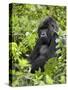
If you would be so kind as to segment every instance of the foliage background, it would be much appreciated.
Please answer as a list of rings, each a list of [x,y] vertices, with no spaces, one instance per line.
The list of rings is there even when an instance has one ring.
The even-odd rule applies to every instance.
[[[64,6],[57,6],[43,5],[39,5],[23,4],[10,4],[9,7],[9,85],[14,86],[28,86],[33,85],[33,86],[37,85],[54,84],[61,84],[66,83],[66,47],[63,41],[66,30],[66,7]],[[26,55],[30,54],[36,42],[37,38],[37,29],[39,25],[39,24],[43,19],[47,17],[47,16],[51,16],[52,17],[57,21],[59,27],[58,36],[59,34],[58,44],[56,48],[59,47],[60,49],[56,52],[58,56],[60,53],[60,57],[58,58],[56,57],[49,59],[47,63],[44,68],[45,68],[45,70],[42,74],[40,70],[35,72],[35,74],[31,74],[30,72],[31,64],[30,66],[28,59],[27,61]]]

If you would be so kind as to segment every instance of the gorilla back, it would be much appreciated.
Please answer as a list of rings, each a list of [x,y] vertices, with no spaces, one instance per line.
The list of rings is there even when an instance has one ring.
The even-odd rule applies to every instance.
[[[59,36],[57,35],[58,27],[56,21],[51,17],[46,18],[39,26],[38,29],[38,39],[34,48],[32,52],[29,57],[30,62],[32,66],[31,69],[31,73],[35,73],[35,70],[39,70],[37,69],[41,68],[41,71],[44,71],[44,66],[48,60],[48,59],[56,56],[56,46],[57,42],[56,44],[56,38]]]

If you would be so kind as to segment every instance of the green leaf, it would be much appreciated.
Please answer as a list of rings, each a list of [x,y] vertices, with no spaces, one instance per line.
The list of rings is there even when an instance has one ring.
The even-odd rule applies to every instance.
[[[48,75],[46,75],[46,83],[49,84],[53,84],[53,79]]]

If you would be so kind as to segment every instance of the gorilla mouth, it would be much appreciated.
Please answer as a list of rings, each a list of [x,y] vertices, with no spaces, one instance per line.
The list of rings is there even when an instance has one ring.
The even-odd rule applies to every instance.
[[[46,38],[44,39],[42,36],[41,40],[42,38],[42,45],[45,45],[50,46],[51,42],[51,38],[50,40]]]

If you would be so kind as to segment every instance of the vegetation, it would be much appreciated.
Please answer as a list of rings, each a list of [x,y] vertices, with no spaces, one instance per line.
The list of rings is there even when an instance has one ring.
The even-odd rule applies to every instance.
[[[9,7],[9,68],[10,66],[9,73],[10,77],[9,78],[9,84],[12,86],[29,86],[34,85],[32,86],[38,85],[55,84],[61,84],[66,83],[66,47],[63,43],[64,36],[66,31],[66,7],[64,6],[55,6],[39,5],[22,4],[10,4]],[[58,36],[59,34],[59,39],[55,40],[58,42],[58,46],[57,44],[56,48],[60,47],[59,48],[56,53],[57,53],[57,57],[60,54],[59,58],[56,57],[49,59],[47,63],[44,68],[45,68],[45,70],[42,74],[40,70],[35,72],[35,74],[30,73],[31,65],[30,65],[28,60],[25,56],[28,54],[30,54],[36,42],[37,36],[37,30],[38,26],[41,21],[42,20],[48,16],[52,16],[57,22],[59,27]]]

